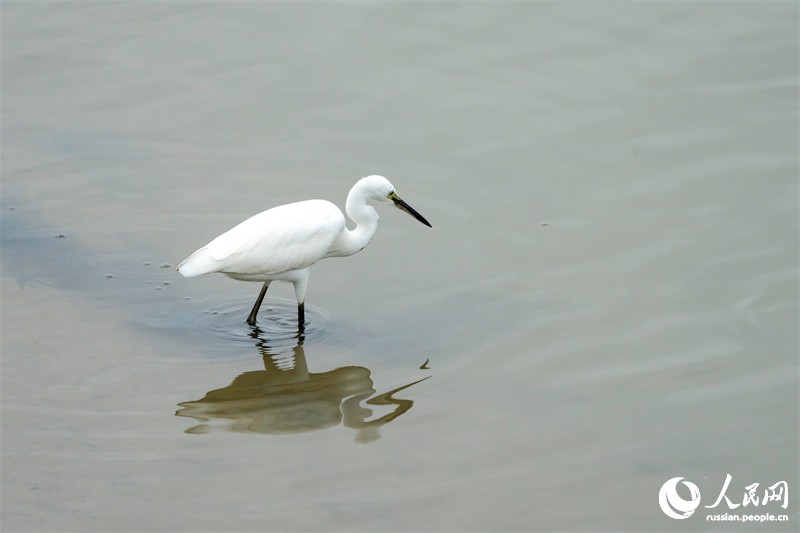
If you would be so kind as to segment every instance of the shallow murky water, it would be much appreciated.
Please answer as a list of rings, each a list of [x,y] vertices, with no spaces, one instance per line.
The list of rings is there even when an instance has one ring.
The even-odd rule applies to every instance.
[[[713,514],[785,516],[787,521],[737,525],[745,529],[798,529],[798,192],[797,5],[789,3],[715,4],[439,4],[9,3],[3,6],[2,343],[2,524],[4,531],[482,530],[721,530]],[[363,253],[312,267],[303,335],[297,333],[292,287],[273,283],[255,330],[244,323],[260,286],[215,276],[183,279],[174,267],[199,246],[252,214],[283,203],[316,197],[342,205],[358,177],[383,173],[434,228],[382,205],[380,231]],[[679,476],[697,485],[701,500],[693,517],[673,520],[658,506],[664,482]],[[745,507],[712,506],[729,474],[728,498],[739,505],[754,482],[759,494],[781,480],[789,487],[786,509],[776,500]]]

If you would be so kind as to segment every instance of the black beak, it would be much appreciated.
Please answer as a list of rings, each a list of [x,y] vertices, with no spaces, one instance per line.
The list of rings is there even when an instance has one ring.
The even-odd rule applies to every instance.
[[[396,207],[404,211],[409,214],[422,223],[429,227],[432,227],[430,223],[426,219],[400,198],[396,196],[393,200]]]

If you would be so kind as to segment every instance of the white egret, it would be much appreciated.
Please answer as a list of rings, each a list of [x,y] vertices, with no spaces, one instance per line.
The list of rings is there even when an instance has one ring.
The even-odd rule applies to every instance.
[[[347,229],[344,215],[333,203],[323,200],[310,200],[279,206],[257,214],[219,236],[184,260],[176,269],[187,278],[218,271],[236,280],[264,282],[247,322],[253,327],[256,323],[256,316],[270,283],[277,280],[293,283],[298,305],[298,323],[301,330],[304,326],[304,303],[310,266],[322,258],[350,256],[362,250],[377,232],[379,217],[374,208],[366,203],[371,199],[396,206],[429,227],[430,223],[396,195],[394,186],[383,176],[372,175],[361,179],[351,188],[346,201],[346,214],[357,226],[352,230]]]

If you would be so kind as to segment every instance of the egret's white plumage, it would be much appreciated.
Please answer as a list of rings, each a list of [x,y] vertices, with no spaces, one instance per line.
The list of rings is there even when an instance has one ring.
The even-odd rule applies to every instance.
[[[255,215],[214,239],[181,263],[177,270],[187,278],[213,272],[221,272],[236,280],[265,282],[248,320],[254,326],[256,314],[271,281],[279,280],[293,283],[298,303],[299,325],[303,328],[303,307],[310,266],[319,260],[327,257],[348,256],[358,252],[367,245],[377,231],[379,215],[366,201],[374,200],[392,204],[410,214],[430,227],[427,221],[397,196],[394,188],[386,178],[372,175],[359,180],[347,196],[346,213],[356,224],[355,230],[346,229],[344,216],[333,203],[323,200],[311,200],[279,206]]]
[[[344,226],[344,217],[335,204],[322,200],[311,200],[276,207],[255,215],[218,237],[186,259],[177,269],[187,278],[211,272],[223,272],[236,279],[252,281],[264,281],[276,279],[274,275],[307,267],[327,255],[333,243],[339,236]]]

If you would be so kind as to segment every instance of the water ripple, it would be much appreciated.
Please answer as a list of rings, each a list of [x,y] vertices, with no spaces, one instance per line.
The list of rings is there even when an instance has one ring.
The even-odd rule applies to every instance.
[[[256,328],[247,324],[246,319],[252,307],[252,301],[240,295],[223,296],[213,295],[200,300],[185,300],[179,304],[147,316],[141,321],[148,327],[155,328],[176,335],[187,343],[187,353],[203,352],[229,357],[232,351],[249,352],[255,346],[267,346],[274,354],[289,353],[298,344],[297,303],[291,298],[269,297],[260,310]],[[305,303],[305,327],[302,335],[306,345],[324,347],[318,351],[326,357],[337,356],[352,350],[364,342],[365,336],[356,326],[339,322],[332,312],[313,304]]]

